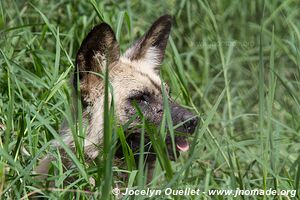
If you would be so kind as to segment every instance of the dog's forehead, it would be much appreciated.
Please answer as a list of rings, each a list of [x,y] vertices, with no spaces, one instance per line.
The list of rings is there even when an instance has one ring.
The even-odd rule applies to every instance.
[[[129,60],[125,59],[121,59],[117,66],[115,68],[112,73],[114,81],[114,85],[119,88],[122,88],[128,90],[143,90],[141,91],[147,90],[152,93],[161,93],[161,80],[159,76],[152,66],[147,66],[149,65],[148,63],[138,62],[133,62]]]

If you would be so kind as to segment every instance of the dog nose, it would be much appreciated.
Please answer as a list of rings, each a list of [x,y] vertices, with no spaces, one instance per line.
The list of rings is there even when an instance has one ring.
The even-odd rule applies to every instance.
[[[186,114],[185,116],[184,114],[182,121],[186,122],[183,125],[183,126],[188,133],[192,133],[194,132],[196,127],[198,124],[198,117],[190,114]]]

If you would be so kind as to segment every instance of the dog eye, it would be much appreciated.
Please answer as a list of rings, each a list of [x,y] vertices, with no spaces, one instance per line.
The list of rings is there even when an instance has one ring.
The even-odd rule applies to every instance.
[[[144,102],[148,103],[150,99],[149,95],[146,93],[139,93],[131,97],[130,98],[131,101],[136,101],[138,103]]]
[[[149,102],[149,96],[147,94],[143,94],[138,96],[134,99],[138,102]]]

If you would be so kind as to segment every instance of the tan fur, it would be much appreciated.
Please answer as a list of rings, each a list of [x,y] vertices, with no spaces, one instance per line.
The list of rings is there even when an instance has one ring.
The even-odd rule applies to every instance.
[[[161,84],[159,76],[155,72],[153,67],[149,67],[148,63],[144,65],[145,68],[141,67],[141,63],[133,62],[128,61],[126,58],[121,58],[120,61],[113,66],[110,71],[110,83],[112,84],[114,93],[113,93],[115,101],[115,112],[120,124],[124,123],[129,119],[124,118],[125,114],[123,108],[127,97],[132,90],[144,90],[145,87],[155,95],[161,95],[161,91],[157,91],[149,79],[139,73],[142,72],[150,77],[156,84],[160,86]],[[95,92],[92,98],[95,99],[93,107],[91,107],[89,111],[91,115],[91,119],[88,128],[85,141],[85,150],[88,156],[93,160],[98,154],[99,144],[102,144],[103,114],[103,98],[99,98],[103,94]],[[66,143],[70,145],[74,147],[72,137],[68,137]],[[93,88],[97,88],[96,91],[100,90],[104,86],[101,84],[95,84]]]
[[[116,117],[119,124],[125,123],[128,119],[125,109],[128,96],[133,90],[141,91],[148,90],[152,95],[161,96],[161,80],[157,71],[157,67],[161,64],[167,40],[170,30],[170,16],[164,16],[155,22],[150,29],[148,33],[130,48],[120,57],[117,43],[111,29],[108,25],[104,24],[99,25],[92,30],[84,41],[78,53],[76,61],[81,76],[80,83],[80,87],[82,100],[88,104],[83,111],[83,126],[87,127],[86,136],[84,142],[84,146],[85,154],[90,161],[94,159],[101,153],[103,142],[103,115],[104,93],[104,86],[102,78],[94,73],[103,73],[106,66],[108,66],[109,72],[109,80],[113,88],[114,101]],[[63,141],[73,150],[75,146],[71,132],[67,125],[62,128],[62,133]],[[41,161],[39,166],[35,172],[44,174],[48,171],[50,162],[53,158],[48,156]],[[155,46],[161,40],[162,46]],[[64,163],[69,167],[69,160]],[[54,141],[54,145],[59,147],[58,143]],[[94,72],[89,74],[88,70]],[[93,56],[90,55],[92,51]],[[88,58],[92,60],[85,60]]]

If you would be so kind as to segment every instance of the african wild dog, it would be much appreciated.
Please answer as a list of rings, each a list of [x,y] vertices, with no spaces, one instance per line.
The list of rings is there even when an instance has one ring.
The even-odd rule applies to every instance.
[[[163,116],[163,100],[159,70],[161,64],[163,60],[166,47],[171,27],[171,16],[165,15],[154,22],[148,31],[138,40],[121,56],[118,43],[111,27],[107,23],[102,23],[94,27],[83,41],[76,57],[76,64],[77,70],[75,70],[74,86],[76,91],[77,86],[76,71],[79,71],[79,80],[83,110],[83,123],[87,126],[86,137],[84,143],[84,150],[87,157],[92,160],[101,152],[103,123],[104,85],[104,81],[96,73],[102,73],[107,65],[109,72],[109,79],[114,91],[115,109],[116,116],[119,124],[124,124],[136,113],[136,109],[131,102],[135,101],[140,108],[147,121],[159,126]],[[181,123],[183,124],[175,130],[187,134],[193,133],[197,124],[197,117],[184,108],[174,102],[170,99],[169,103],[173,125]],[[172,148],[168,149],[170,159],[174,159],[178,155],[178,151],[186,151],[190,148],[185,136],[175,136],[175,141],[177,149],[176,155],[173,154]],[[140,133],[134,133],[127,137],[127,141],[133,151],[138,150],[140,142]],[[36,171],[40,173],[47,173],[49,163],[51,160],[49,156],[41,161],[40,165]],[[65,129],[63,135],[65,143],[74,149],[74,143],[69,129]],[[168,148],[172,146],[170,136],[166,136],[166,143]],[[156,159],[152,153],[148,158],[147,162],[152,162]],[[146,135],[145,142],[150,141]],[[120,156],[117,150],[116,157]]]

